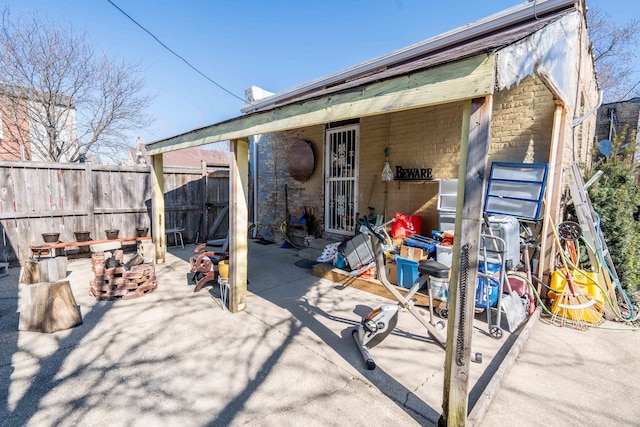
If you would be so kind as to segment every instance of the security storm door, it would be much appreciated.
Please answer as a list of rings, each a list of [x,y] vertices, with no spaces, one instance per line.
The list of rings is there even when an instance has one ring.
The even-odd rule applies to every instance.
[[[350,125],[338,128],[330,129],[326,131],[325,174],[325,230],[332,233],[348,235],[354,235],[356,219],[356,214],[358,210],[357,200],[358,178],[358,157],[359,125]]]

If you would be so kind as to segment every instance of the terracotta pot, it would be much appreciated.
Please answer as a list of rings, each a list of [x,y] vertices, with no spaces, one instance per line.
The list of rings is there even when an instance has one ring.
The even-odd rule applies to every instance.
[[[75,238],[77,242],[84,242],[88,241],[90,236],[90,232],[88,231],[76,231],[75,233],[74,231]]]
[[[49,243],[57,243],[59,240],[60,233],[43,233],[42,236],[44,242]]]
[[[108,240],[114,240],[118,238],[119,233],[119,229],[112,229],[108,230],[105,230],[106,235]]]

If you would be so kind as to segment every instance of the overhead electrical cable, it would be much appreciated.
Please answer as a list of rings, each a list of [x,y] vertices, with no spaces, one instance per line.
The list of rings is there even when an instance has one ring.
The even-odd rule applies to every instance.
[[[163,47],[175,56],[181,60],[191,68],[203,77],[218,87],[232,96],[244,102],[247,101],[243,98],[238,96],[227,89],[209,77],[194,66],[190,62],[170,48],[160,40],[151,32],[139,23],[111,0],[106,0],[119,11],[140,28],[148,34],[155,40]]]

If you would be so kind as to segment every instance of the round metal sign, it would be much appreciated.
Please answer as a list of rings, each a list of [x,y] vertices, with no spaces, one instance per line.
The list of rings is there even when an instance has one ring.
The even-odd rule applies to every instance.
[[[292,178],[298,181],[303,182],[307,181],[311,176],[313,172],[315,164],[313,151],[309,142],[302,140],[298,140],[293,143],[288,152],[287,157],[287,169]]]

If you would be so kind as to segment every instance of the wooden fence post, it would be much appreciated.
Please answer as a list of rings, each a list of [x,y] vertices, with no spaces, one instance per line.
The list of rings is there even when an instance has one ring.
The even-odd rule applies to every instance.
[[[98,230],[95,223],[95,206],[92,163],[90,162],[86,162],[84,172],[84,197],[85,209],[87,216],[87,221],[89,225],[87,229],[95,239],[98,238]]]

